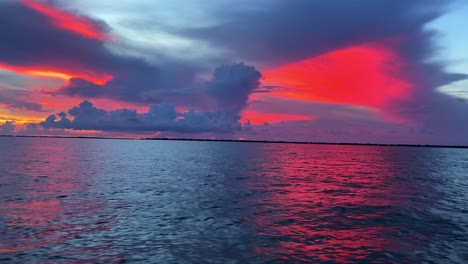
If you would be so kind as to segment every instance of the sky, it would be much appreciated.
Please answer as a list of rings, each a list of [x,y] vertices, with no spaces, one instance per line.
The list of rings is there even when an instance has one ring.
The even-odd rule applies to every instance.
[[[468,38],[463,28],[468,16],[468,2],[460,0],[414,0],[410,1],[376,0],[349,1],[345,0],[221,0],[217,1],[195,0],[174,1],[166,0],[100,0],[0,0],[0,135],[44,135],[130,137],[138,138],[157,137],[371,143],[430,144],[468,145]]]

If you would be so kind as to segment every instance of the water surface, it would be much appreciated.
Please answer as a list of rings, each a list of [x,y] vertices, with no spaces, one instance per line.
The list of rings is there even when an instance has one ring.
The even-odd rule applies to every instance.
[[[279,144],[221,142],[147,141],[85,139],[18,138],[0,138],[0,262],[13,263],[348,263],[468,263],[468,149]]]

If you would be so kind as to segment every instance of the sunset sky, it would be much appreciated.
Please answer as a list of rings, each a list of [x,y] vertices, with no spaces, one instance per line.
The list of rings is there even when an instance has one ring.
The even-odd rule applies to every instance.
[[[461,0],[415,0],[409,1],[377,0],[293,0],[179,0],[99,0],[0,0],[0,134],[33,135],[93,135],[115,137],[161,137],[383,143],[439,144],[468,145],[468,35],[463,25],[468,23],[468,2]]]

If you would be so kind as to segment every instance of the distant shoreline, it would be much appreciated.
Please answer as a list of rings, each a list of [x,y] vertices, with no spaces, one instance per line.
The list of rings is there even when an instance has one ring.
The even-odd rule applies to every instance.
[[[127,140],[145,140],[168,141],[197,141],[220,142],[228,142],[251,143],[260,143],[277,144],[281,144],[324,145],[338,145],[361,146],[377,146],[400,147],[408,147],[431,148],[468,148],[468,146],[458,145],[443,145],[421,144],[391,144],[381,143],[383,144],[375,143],[361,143],[339,142],[312,142],[290,141],[279,141],[257,140],[242,140],[220,139],[200,139],[178,138],[131,138],[119,137],[115,138],[109,137],[100,137],[78,136],[45,136],[23,135],[0,135],[0,137],[17,138],[65,138],[88,139],[104,139]]]

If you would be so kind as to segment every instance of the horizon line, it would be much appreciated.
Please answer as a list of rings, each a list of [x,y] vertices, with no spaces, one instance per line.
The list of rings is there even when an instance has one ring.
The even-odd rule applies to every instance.
[[[65,138],[88,139],[104,139],[127,140],[148,140],[171,141],[198,141],[221,142],[231,142],[254,143],[281,144],[323,145],[338,145],[361,146],[377,146],[400,147],[415,147],[438,148],[463,148],[468,149],[468,145],[448,145],[428,144],[424,144],[386,143],[364,143],[342,142],[324,142],[304,141],[264,140],[255,140],[233,139],[206,139],[198,138],[200,139],[184,138],[138,138],[116,137],[108,137],[86,136],[70,136],[48,135],[0,135],[0,137],[5,137],[12,138],[16,137],[25,138]]]

